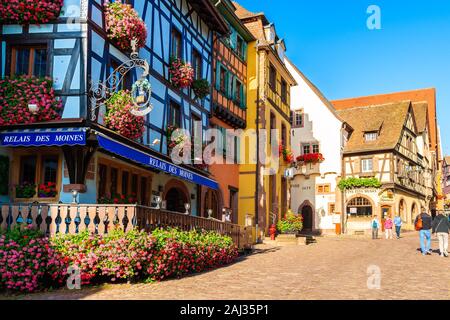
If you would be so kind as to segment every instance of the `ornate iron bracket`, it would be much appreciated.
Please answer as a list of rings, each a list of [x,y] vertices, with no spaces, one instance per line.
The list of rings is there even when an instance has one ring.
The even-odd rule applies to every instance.
[[[130,112],[136,116],[145,116],[153,110],[153,107],[150,101],[152,91],[151,86],[147,78],[149,74],[149,63],[144,59],[139,58],[136,47],[137,39],[131,40],[132,52],[130,55],[130,60],[123,63],[111,73],[111,75],[103,82],[99,82],[91,83],[89,93],[89,98],[91,103],[90,112],[90,117],[92,121],[96,121],[98,117],[97,114],[99,108],[104,106],[105,102],[112,94],[116,92],[123,80],[126,74],[135,68],[139,68],[143,70],[141,77],[134,83],[131,92],[132,99],[134,108]]]

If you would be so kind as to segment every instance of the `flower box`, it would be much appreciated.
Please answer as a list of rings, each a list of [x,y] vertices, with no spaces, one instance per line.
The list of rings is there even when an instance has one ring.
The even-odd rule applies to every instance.
[[[324,161],[325,159],[321,153],[313,153],[309,154],[301,155],[296,158],[297,162],[302,163],[320,163]]]
[[[172,59],[169,69],[170,81],[174,87],[182,89],[186,88],[191,86],[194,80],[194,71],[190,63],[185,62],[178,58],[176,59]]]
[[[108,38],[116,44],[121,49],[127,51],[131,50],[131,40],[136,39],[137,43],[136,44],[137,48],[141,48],[145,46],[147,37],[147,29],[145,23],[139,16],[137,12],[133,9],[131,5],[118,2],[107,3],[105,5],[105,25],[108,36]]]
[[[52,182],[49,182],[41,184],[38,187],[38,197],[41,198],[52,198],[56,196],[57,194],[56,183]]]
[[[34,197],[36,193],[36,186],[34,183],[24,182],[21,184],[16,186],[16,198],[29,199]]]
[[[61,100],[55,96],[54,90],[52,86],[54,82],[49,78],[40,78],[24,76],[0,79],[0,126],[23,124],[29,124],[38,122],[42,122],[61,119],[60,113],[62,106]],[[37,111],[33,113],[29,110],[29,104],[33,104],[37,106]]]
[[[63,4],[63,0],[15,0],[11,1],[0,1],[0,24],[19,24],[23,25],[34,24],[43,24],[57,19],[60,15]]]

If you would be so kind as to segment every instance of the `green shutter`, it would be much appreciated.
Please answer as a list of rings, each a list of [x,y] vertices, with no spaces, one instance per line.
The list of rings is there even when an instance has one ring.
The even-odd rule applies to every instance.
[[[221,64],[218,60],[216,63],[216,86],[215,84],[216,90],[220,91],[220,73],[222,65]]]
[[[242,57],[246,62],[247,60],[247,52],[248,46],[246,42],[245,41],[244,39],[243,43],[243,47]]]
[[[246,109],[246,86],[242,84],[240,90],[241,88],[240,96],[241,94],[241,107],[242,109]]]

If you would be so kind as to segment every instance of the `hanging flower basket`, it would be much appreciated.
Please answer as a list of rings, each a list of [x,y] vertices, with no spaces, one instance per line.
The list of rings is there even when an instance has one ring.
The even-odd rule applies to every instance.
[[[60,15],[63,4],[63,0],[15,0],[11,1],[0,1],[0,24],[19,24],[23,25],[34,24],[44,24],[57,19]]]
[[[200,99],[204,99],[205,98],[210,94],[210,90],[211,88],[209,82],[205,79],[196,79],[198,80],[194,80],[192,84],[192,88],[196,97]]]
[[[118,2],[107,3],[105,5],[105,25],[108,36],[109,39],[116,43],[119,48],[126,51],[131,50],[131,40],[136,39],[137,41],[137,48],[141,48],[145,46],[147,35],[147,29],[145,24],[136,11],[129,4],[125,4]]]
[[[0,79],[0,126],[23,124],[29,124],[38,122],[42,122],[61,119],[60,112],[62,107],[61,100],[56,98],[54,90],[52,86],[54,82],[49,78],[41,78],[23,76],[19,77]],[[33,114],[29,109],[28,104],[35,104],[38,110]]]
[[[294,156],[291,150],[290,150],[283,145],[281,143],[279,146],[279,153],[282,157],[285,162],[289,164],[293,163],[294,161]]]
[[[170,81],[175,87],[180,88],[186,88],[192,85],[194,78],[194,71],[190,63],[187,63],[177,58],[178,59],[173,59],[170,65],[169,69]]]
[[[40,184],[38,187],[38,197],[43,198],[51,198],[56,196],[57,195],[56,184],[53,182],[47,182],[49,183]]]
[[[105,103],[107,110],[104,120],[105,126],[132,140],[136,140],[142,137],[144,130],[144,126],[145,122],[143,117],[133,115],[130,110],[134,109],[130,92],[126,90],[122,90],[112,95]]]
[[[321,153],[313,153],[309,154],[301,155],[296,158],[297,162],[302,163],[312,163],[314,164],[323,162],[325,159]]]

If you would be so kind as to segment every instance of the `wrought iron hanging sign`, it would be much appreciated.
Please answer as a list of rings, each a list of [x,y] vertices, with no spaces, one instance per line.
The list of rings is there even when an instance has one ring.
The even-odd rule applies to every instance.
[[[144,59],[139,58],[136,48],[137,40],[133,39],[131,42],[132,52],[130,55],[130,60],[123,63],[111,73],[109,77],[103,82],[91,83],[89,94],[89,98],[91,103],[91,121],[97,121],[97,110],[104,105],[106,100],[114,93],[115,93],[122,83],[126,74],[135,68],[144,70],[139,79],[133,84],[131,92],[133,107],[130,111],[130,113],[136,116],[144,116],[150,113],[153,109],[151,102],[151,96],[152,90],[151,85],[147,78],[149,74],[149,63]]]

